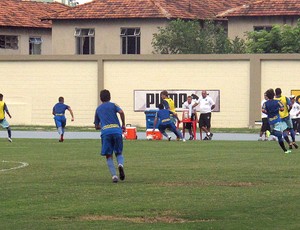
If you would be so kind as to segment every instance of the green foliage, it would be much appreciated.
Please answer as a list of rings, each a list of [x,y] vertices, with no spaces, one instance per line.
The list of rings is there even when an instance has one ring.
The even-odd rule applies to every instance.
[[[155,53],[166,54],[205,54],[220,53],[218,54],[237,52],[242,53],[244,47],[242,44],[241,40],[237,41],[237,39],[234,44],[239,48],[234,47],[232,42],[228,38],[223,26],[212,21],[205,21],[203,26],[200,25],[199,21],[186,21],[179,19],[171,21],[166,27],[159,27],[158,29],[159,31],[153,35],[152,45],[154,48]]]
[[[235,39],[231,40],[227,38],[227,34],[224,30],[223,26],[212,21],[205,21],[203,26],[200,25],[199,21],[186,21],[179,19],[172,21],[166,27],[158,29],[158,33],[155,33],[153,37],[152,43],[155,53],[166,54],[204,54],[249,53],[300,53],[300,19],[295,27],[287,25],[274,25],[271,31],[263,30],[258,31],[246,32],[246,41],[237,37]]]
[[[300,53],[300,20],[298,20],[297,26],[293,27],[288,25],[274,25],[270,32],[265,30],[248,32],[246,41],[247,51],[249,53]]]

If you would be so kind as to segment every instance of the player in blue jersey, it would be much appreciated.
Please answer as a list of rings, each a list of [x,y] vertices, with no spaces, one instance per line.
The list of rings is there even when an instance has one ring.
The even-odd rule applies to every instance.
[[[57,129],[60,136],[59,142],[63,142],[64,140],[64,135],[66,123],[65,111],[67,110],[70,112],[72,119],[71,117],[71,121],[74,121],[74,115],[72,110],[71,107],[65,104],[64,103],[64,98],[60,96],[58,100],[59,102],[55,104],[53,108],[52,113],[54,115],[54,119],[56,126]]]
[[[267,113],[269,125],[270,123],[271,134],[277,137],[278,138],[278,142],[280,146],[285,153],[291,153],[291,150],[287,150],[284,144],[283,135],[284,132],[287,132],[287,128],[288,128],[285,122],[282,122],[280,117],[279,112],[284,110],[284,105],[278,100],[274,100],[275,93],[273,89],[270,89],[265,92],[265,94],[268,99],[263,105],[262,108],[262,112],[266,114]]]
[[[153,133],[155,130],[155,129],[157,122],[160,122],[158,128],[161,133],[166,137],[167,137],[169,141],[171,140],[171,136],[168,135],[165,131],[166,129],[170,129],[175,135],[185,142],[185,140],[183,137],[181,132],[177,129],[170,116],[171,115],[175,116],[177,119],[177,115],[171,111],[167,109],[164,109],[164,105],[163,104],[159,104],[158,106],[159,110],[156,114],[156,116],[154,120]]]
[[[125,115],[123,111],[117,104],[110,102],[111,98],[110,92],[104,89],[100,93],[100,100],[103,101],[101,105],[97,107],[95,114],[94,123],[95,127],[97,130],[101,129],[101,138],[102,146],[101,155],[106,157],[107,165],[112,176],[112,182],[117,183],[119,179],[124,181],[125,177],[124,168],[123,146],[123,141],[122,134],[125,129]],[[118,164],[119,178],[116,174],[116,171],[113,160],[113,153],[115,153],[116,159]],[[121,126],[117,114],[121,117],[122,126]]]
[[[11,116],[9,112],[8,108],[6,104],[3,100],[3,94],[0,94],[0,124],[3,128],[7,129],[8,135],[8,141],[11,142],[12,142],[11,135],[11,129],[9,124],[5,118],[5,112],[11,119]]]

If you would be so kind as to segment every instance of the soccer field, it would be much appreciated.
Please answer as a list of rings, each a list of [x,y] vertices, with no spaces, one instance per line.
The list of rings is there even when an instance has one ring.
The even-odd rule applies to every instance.
[[[113,184],[104,158],[99,155],[100,140],[67,140],[63,143],[45,139],[15,139],[12,144],[0,138],[0,172],[1,188],[0,229],[199,229],[300,229],[300,150],[293,150],[292,154],[284,154],[276,142],[218,141],[187,141],[186,143],[173,141],[124,141],[124,148],[126,181]]]

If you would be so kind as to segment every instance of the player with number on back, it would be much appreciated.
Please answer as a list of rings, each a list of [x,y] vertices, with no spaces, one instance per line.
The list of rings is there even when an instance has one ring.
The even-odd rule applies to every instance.
[[[110,102],[111,98],[110,92],[104,89],[100,93],[100,97],[102,104],[96,109],[94,121],[95,129],[100,130],[101,128],[101,138],[102,146],[101,155],[106,157],[107,165],[112,176],[112,182],[117,183],[119,179],[124,180],[125,179],[124,166],[123,147],[123,143],[122,132],[125,131],[125,115],[123,111],[117,104]],[[118,164],[119,178],[116,174],[116,171],[113,160],[113,153],[115,153],[116,159]],[[122,126],[121,126],[118,118],[117,113],[120,115]]]

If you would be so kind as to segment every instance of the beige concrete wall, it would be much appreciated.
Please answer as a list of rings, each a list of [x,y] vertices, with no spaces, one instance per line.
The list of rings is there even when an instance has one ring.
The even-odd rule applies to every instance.
[[[287,24],[293,26],[297,25],[297,17],[279,17],[274,16],[270,17],[235,17],[229,18],[228,23],[228,37],[233,40],[236,36],[241,38],[245,38],[245,32],[249,32],[254,30],[254,26],[272,26],[276,24],[281,24],[279,25]]]
[[[140,126],[145,126],[145,114],[142,112],[134,112],[134,90],[138,89],[141,90],[199,90],[203,89],[212,90],[220,90],[221,111],[213,114],[212,118],[213,122],[213,126],[222,127],[248,127],[249,123],[249,72],[250,66],[248,61],[219,61],[221,60],[211,61],[177,61],[175,60],[171,62],[169,61],[104,61],[104,87],[110,90],[112,94],[112,99],[122,107],[126,111],[127,123]],[[236,100],[235,94],[238,94],[238,100]]]
[[[19,47],[17,50],[9,49],[0,49],[0,56],[3,55],[28,55],[29,53],[29,37],[41,37],[43,41],[42,46],[42,55],[48,55],[52,54],[52,46],[51,29],[40,29],[20,28],[1,28],[0,33],[2,35],[13,35],[18,36],[19,40]]]
[[[212,116],[212,127],[247,127],[254,126],[255,121],[260,119],[260,105],[263,93],[266,89],[280,87],[285,95],[289,95],[291,90],[300,88],[299,77],[300,61],[300,54],[293,55],[140,55],[132,56],[118,55],[58,56],[0,56],[0,93],[4,93],[4,99],[7,103],[14,118],[8,121],[13,125],[53,125],[53,119],[51,114],[52,108],[59,96],[64,96],[66,104],[71,106],[75,114],[75,122],[68,125],[81,126],[92,126],[95,109],[99,102],[99,90],[106,88],[112,92],[112,101],[118,103],[126,113],[126,123],[145,127],[145,114],[141,112],[134,112],[134,90],[204,90],[220,90],[220,112],[214,112]]]
[[[300,90],[300,61],[290,60],[263,60],[261,63],[262,69],[261,67],[262,85],[262,92],[265,92],[267,89],[272,88],[274,89],[278,87],[282,89],[282,94],[287,96],[291,95],[291,90],[295,89]]]
[[[53,24],[52,34],[52,38],[53,54],[57,54],[72,55],[76,53],[75,37],[74,36],[75,28],[95,28],[95,54],[121,54],[121,49],[120,28],[125,27],[139,27],[141,30],[141,54],[151,54],[153,50],[151,43],[153,37],[153,33],[157,32],[157,26],[164,26],[167,22],[164,20],[111,20],[107,21],[95,20],[92,21],[88,20],[77,20],[79,21],[65,22],[64,21],[58,22],[54,21]]]
[[[0,69],[1,91],[12,115],[13,119],[8,119],[11,124],[38,125],[53,125],[53,121],[52,110],[53,106],[57,101],[59,96],[65,97],[65,103],[69,105],[74,111],[76,121],[71,124],[69,119],[69,125],[82,126],[89,126],[93,124],[93,118],[95,109],[98,103],[97,97],[98,93],[98,73],[97,62],[61,61],[0,61]],[[67,117],[71,117],[67,111]]]

